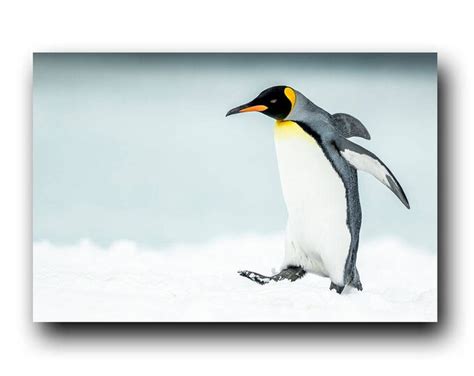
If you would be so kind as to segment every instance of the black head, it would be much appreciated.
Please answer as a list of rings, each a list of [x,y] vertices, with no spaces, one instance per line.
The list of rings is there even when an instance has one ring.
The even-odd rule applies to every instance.
[[[255,99],[248,103],[237,107],[229,111],[226,115],[227,116],[239,113],[248,112],[259,112],[278,120],[283,120],[289,115],[295,103],[296,98],[296,94],[294,90],[287,86],[275,86],[265,90],[256,97]]]

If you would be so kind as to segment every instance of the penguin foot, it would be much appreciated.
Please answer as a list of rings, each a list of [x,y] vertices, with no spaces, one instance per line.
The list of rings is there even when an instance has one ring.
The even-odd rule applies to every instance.
[[[251,280],[261,285],[263,285],[269,283],[272,279],[272,277],[269,277],[261,275],[261,274],[250,271],[244,270],[246,271],[238,271],[238,274]]]
[[[271,278],[275,281],[279,281],[285,279],[289,280],[292,282],[296,281],[298,279],[302,278],[306,273],[306,272],[303,268],[294,266],[290,266],[285,269],[284,269],[274,276]]]
[[[350,286],[351,286],[355,288],[359,291],[362,291],[363,289],[362,285],[360,281],[354,282],[355,281],[351,282]]]
[[[330,288],[328,289],[332,290],[334,289],[339,294],[341,294],[344,289],[345,286],[341,286],[337,285],[332,282],[331,281]]]
[[[350,285],[360,291],[364,290],[363,289],[362,285],[360,281],[360,277],[357,268],[355,268],[355,269],[352,281],[351,280]]]
[[[239,271],[238,273],[242,276],[262,285],[269,283],[271,281],[277,282],[285,279],[289,280],[293,282],[303,277],[307,273],[303,268],[299,267],[290,266],[277,274],[273,276],[268,277],[251,271]]]

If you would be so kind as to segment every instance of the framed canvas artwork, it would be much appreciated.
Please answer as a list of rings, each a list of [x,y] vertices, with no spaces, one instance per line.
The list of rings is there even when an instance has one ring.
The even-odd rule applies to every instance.
[[[433,53],[335,53],[257,54],[155,53],[139,54],[35,53],[33,69],[33,320],[42,322],[437,322],[437,55]]]

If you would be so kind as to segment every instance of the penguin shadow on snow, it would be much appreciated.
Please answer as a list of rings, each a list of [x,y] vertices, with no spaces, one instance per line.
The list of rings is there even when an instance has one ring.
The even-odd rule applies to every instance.
[[[454,323],[456,303],[460,298],[454,287],[453,275],[457,267],[456,252],[448,252],[455,243],[453,231],[457,225],[452,203],[448,203],[448,198],[452,197],[454,176],[459,173],[453,157],[457,140],[456,127],[459,123],[453,110],[453,101],[449,86],[451,74],[447,67],[439,67],[438,72],[438,323],[366,323],[347,322],[343,323],[152,323],[35,323],[34,328],[43,339],[63,345],[68,342],[72,344],[93,342],[109,346],[121,341],[127,342],[138,340],[154,346],[158,343],[178,349],[185,343],[190,345],[211,346],[217,341],[222,345],[244,347],[249,346],[249,341],[266,346],[260,349],[266,351],[270,347],[280,348],[280,339],[297,340],[296,344],[314,344],[316,340],[325,344],[332,341],[336,344],[342,339],[347,343],[353,342],[359,349],[364,340],[371,341],[376,338],[378,344],[398,344],[403,347],[407,340],[424,346],[428,344],[427,340],[441,340],[448,335]],[[301,349],[296,345],[295,352]]]

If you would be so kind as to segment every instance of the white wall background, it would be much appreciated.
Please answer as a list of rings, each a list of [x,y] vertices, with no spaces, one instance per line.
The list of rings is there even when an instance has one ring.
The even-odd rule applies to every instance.
[[[1,221],[3,246],[0,278],[2,310],[0,349],[2,374],[75,375],[112,373],[118,375],[205,371],[211,374],[227,374],[289,372],[377,374],[396,375],[408,372],[437,374],[470,368],[470,349],[474,346],[473,329],[474,304],[469,289],[472,284],[471,266],[474,262],[472,250],[471,223],[473,180],[471,174],[460,175],[471,170],[473,128],[469,121],[474,101],[472,63],[474,57],[470,37],[473,31],[469,6],[464,2],[400,1],[390,3],[371,1],[306,3],[301,1],[262,3],[244,0],[226,5],[209,1],[164,4],[149,1],[121,2],[114,1],[70,3],[46,0],[41,2],[16,1],[3,6],[0,25],[0,40],[2,45],[0,78],[1,128],[0,167],[2,172]],[[33,51],[194,51],[439,51],[443,115],[440,142],[444,150],[442,183],[440,189],[443,208],[440,265],[441,273],[440,324],[427,326],[341,327],[254,328],[164,327],[52,327],[31,324],[31,152],[31,55]]]

